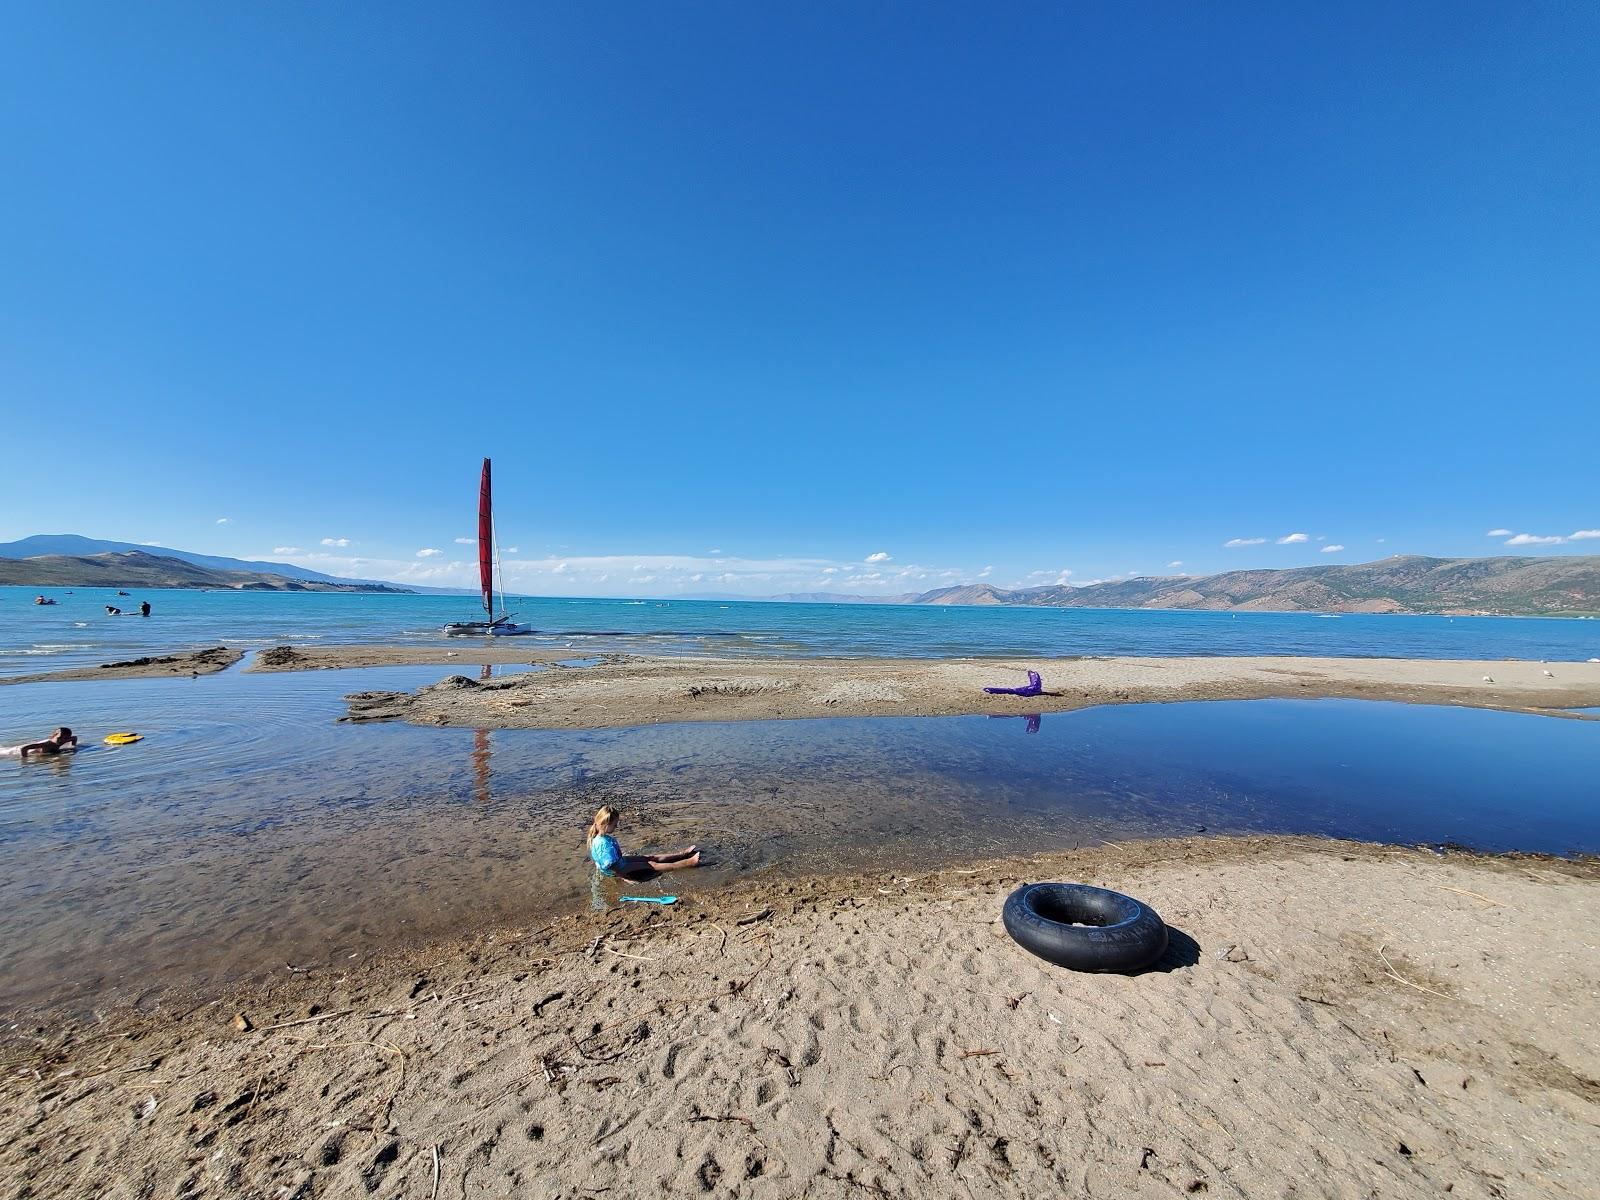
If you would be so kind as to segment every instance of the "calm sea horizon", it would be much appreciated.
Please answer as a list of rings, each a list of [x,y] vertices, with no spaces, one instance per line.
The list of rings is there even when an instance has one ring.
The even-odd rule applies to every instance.
[[[1351,657],[1584,660],[1600,656],[1600,621],[1557,617],[1488,617],[860,604],[820,604],[768,601],[511,597],[513,611],[541,632],[518,639],[532,649],[669,654],[872,657],[1277,655]],[[57,605],[35,606],[36,588],[0,587],[0,677],[220,644],[248,650],[279,644],[427,643],[439,640],[445,622],[472,618],[479,610],[472,596],[198,591],[186,589],[131,589],[128,597],[105,588],[48,589]],[[141,598],[151,600],[151,617],[107,615],[107,604],[135,613]]]

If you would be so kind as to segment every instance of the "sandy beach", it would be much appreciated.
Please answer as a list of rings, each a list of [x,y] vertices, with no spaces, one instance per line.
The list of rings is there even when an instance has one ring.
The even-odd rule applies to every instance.
[[[422,948],[366,965],[312,962],[252,991],[85,1027],[24,1023],[10,1027],[0,1108],[0,1168],[18,1196],[728,1196],[1286,1195],[1590,1196],[1600,1169],[1600,1046],[1596,1046],[1600,875],[1592,864],[1533,858],[1486,859],[1311,838],[1137,842],[1039,859],[987,863],[915,877],[884,874],[742,886],[666,909],[634,905]],[[1075,975],[1024,954],[999,925],[1001,902],[1020,881],[1082,879],[1144,897],[1175,930],[1167,959],[1138,976]]]
[[[841,716],[932,716],[1000,713],[1049,713],[1107,704],[1204,700],[1331,697],[1545,711],[1600,705],[1600,663],[1269,657],[1014,659],[808,659],[618,658],[594,666],[548,670],[484,681],[460,674],[414,692],[361,692],[348,697],[350,721],[404,719],[414,723],[485,728],[597,728],[679,721],[733,721]],[[989,696],[984,686],[1018,686],[1031,668],[1043,676],[1045,692],[1037,697]],[[367,647],[364,657],[381,656]]]

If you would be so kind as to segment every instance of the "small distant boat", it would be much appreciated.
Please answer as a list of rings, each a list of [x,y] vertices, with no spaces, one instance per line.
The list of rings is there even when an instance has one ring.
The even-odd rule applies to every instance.
[[[444,625],[443,632],[448,636],[513,636],[535,633],[531,625],[517,623],[512,620],[513,615],[504,610],[503,576],[500,581],[500,612],[496,614],[494,579],[501,572],[493,519],[491,489],[491,461],[486,457],[483,461],[480,485],[478,531],[478,552],[482,601],[487,619],[480,621],[457,622]]]
[[[49,598],[39,594],[34,601],[34,605],[48,606],[58,604],[54,598]]]

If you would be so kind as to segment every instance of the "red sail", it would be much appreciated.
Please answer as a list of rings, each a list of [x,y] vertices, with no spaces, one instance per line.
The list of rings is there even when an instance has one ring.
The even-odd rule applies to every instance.
[[[478,529],[478,555],[483,606],[491,621],[494,617],[492,584],[493,538],[490,459],[486,457],[483,462],[480,490]]]

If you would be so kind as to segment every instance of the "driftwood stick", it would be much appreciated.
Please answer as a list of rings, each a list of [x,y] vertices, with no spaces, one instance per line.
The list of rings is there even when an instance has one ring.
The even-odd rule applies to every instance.
[[[733,1113],[718,1115],[696,1113],[690,1117],[690,1122],[738,1122],[753,1130],[755,1128],[753,1120],[745,1115]]]
[[[1443,993],[1416,983],[1405,978],[1397,972],[1389,962],[1384,952],[1387,944],[1379,946],[1379,955],[1388,974],[1400,982],[1419,991],[1447,999],[1451,998]]]
[[[1492,906],[1500,906],[1499,902],[1475,892],[1446,885],[1435,885],[1443,890],[1454,892],[1480,900]]]
[[[351,1015],[354,1011],[352,1008],[339,1011],[281,1023],[263,1027],[262,1032],[266,1032],[332,1020]]]

